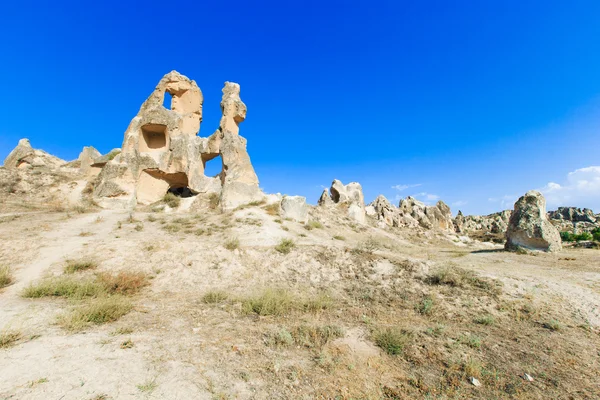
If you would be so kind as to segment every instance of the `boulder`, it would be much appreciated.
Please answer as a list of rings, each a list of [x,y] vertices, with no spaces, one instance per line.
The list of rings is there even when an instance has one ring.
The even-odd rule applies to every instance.
[[[86,175],[90,174],[93,170],[92,164],[93,166],[94,160],[102,156],[98,150],[91,146],[87,147],[84,147],[77,160],[79,163],[79,173]],[[99,169],[95,172],[99,173]]]
[[[510,218],[506,234],[505,250],[515,250],[521,248],[553,252],[558,251],[562,249],[561,240],[559,232],[548,219],[546,211],[546,203],[545,199],[541,193],[537,191],[529,191],[525,195],[518,199],[514,206],[514,210]]]
[[[295,221],[305,223],[308,219],[308,207],[306,202],[306,198],[302,196],[284,196],[281,201],[280,205],[281,215],[282,218],[289,218],[295,220]]]
[[[20,140],[18,144],[9,154],[4,161],[4,167],[8,169],[18,169],[34,167],[42,167],[52,169],[56,169],[66,164],[65,161],[57,157],[53,156],[42,150],[33,149],[28,139],[25,138]]]

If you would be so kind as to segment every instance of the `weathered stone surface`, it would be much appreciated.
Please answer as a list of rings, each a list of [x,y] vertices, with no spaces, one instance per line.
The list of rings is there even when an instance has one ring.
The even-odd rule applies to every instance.
[[[573,207],[559,207],[556,211],[552,211],[548,212],[548,217],[551,219],[568,221],[575,222],[583,222],[596,223],[597,219],[595,215],[591,209],[583,208],[584,209]]]
[[[454,230],[454,224],[452,218],[450,207],[440,200],[435,206],[428,206],[412,197],[411,196],[401,200],[398,207],[401,214],[404,218],[405,223],[412,223],[411,219],[416,220],[420,226],[426,229],[435,229],[447,231],[451,231]],[[411,217],[410,219],[406,217]]]
[[[65,161],[57,157],[51,155],[41,150],[33,149],[29,140],[25,138],[20,140],[17,146],[9,154],[4,161],[4,167],[8,169],[16,169],[36,167],[58,168],[66,163]]]
[[[537,191],[529,191],[515,203],[514,210],[510,218],[506,235],[507,241],[505,245],[505,250],[514,250],[521,248],[554,252],[562,249],[561,240],[558,230],[551,224],[547,217],[545,199],[541,193]]]
[[[121,154],[109,155],[95,159],[93,166],[102,167],[93,197],[100,204],[107,204],[103,200],[109,197],[111,206],[119,202],[123,205],[148,204],[160,200],[169,189],[184,188],[186,193],[219,193],[221,209],[232,209],[243,204],[260,200],[264,197],[258,186],[258,179],[251,164],[246,148],[246,140],[239,135],[239,125],[246,117],[246,107],[239,97],[240,86],[226,81],[221,102],[222,116],[219,128],[208,138],[198,137],[202,115],[203,96],[197,83],[173,70],[163,77],[150,97],[145,101],[125,132]],[[220,156],[223,170],[216,176],[210,177],[204,174],[206,163]],[[164,96],[171,94],[171,110],[164,107]]]
[[[301,196],[284,196],[280,203],[281,215],[284,218],[289,218],[294,220],[298,222],[306,222],[308,219],[308,207],[306,202],[306,198]]]
[[[346,212],[348,217],[359,223],[365,223],[366,217],[364,198],[361,185],[356,182],[352,182],[347,185],[343,185],[341,181],[334,179],[331,186],[329,193],[325,189],[318,202],[318,206],[323,206],[342,205],[346,206]]]
[[[87,175],[91,173],[95,169],[91,166],[94,164],[94,160],[102,156],[98,150],[91,146],[87,147],[84,147],[78,158],[79,166],[79,172],[82,174]],[[96,169],[96,173],[100,173],[99,169]]]

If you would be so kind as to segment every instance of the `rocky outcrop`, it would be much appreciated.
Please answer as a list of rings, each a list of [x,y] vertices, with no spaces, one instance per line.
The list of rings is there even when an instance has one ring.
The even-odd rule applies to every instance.
[[[580,234],[586,232],[591,232],[600,227],[600,216],[594,214],[592,209],[571,207],[560,207],[555,211],[548,212],[548,216],[553,225],[561,232],[570,232],[576,234]]]
[[[231,209],[246,203],[261,200],[264,196],[258,186],[258,179],[251,164],[246,148],[246,140],[239,135],[239,125],[246,117],[246,107],[240,98],[240,88],[238,84],[225,82],[221,104],[222,116],[219,128],[208,138],[198,137],[202,117],[203,95],[196,82],[173,70],[161,79],[154,91],[143,104],[125,132],[121,153],[108,160],[96,159],[93,165],[102,166],[94,192],[96,202],[105,207],[132,207],[138,204],[148,204],[158,201],[170,190],[178,190],[193,193],[218,193],[221,209]],[[223,170],[216,176],[212,177],[204,175],[206,164],[220,155]],[[163,106],[165,95],[171,95],[171,109]]]
[[[7,169],[18,169],[35,167],[58,168],[66,164],[64,160],[51,155],[41,150],[33,149],[28,139],[21,139],[16,147],[9,154],[4,161],[4,167]]]
[[[435,206],[427,206],[423,203],[410,196],[401,200],[399,204],[399,209],[404,215],[408,215],[417,221],[419,225],[426,229],[438,229],[446,231],[452,231],[454,228],[450,207],[440,200]]]
[[[298,222],[306,222],[308,219],[308,207],[306,202],[306,198],[301,196],[284,196],[281,201],[280,206],[281,213],[281,217],[285,219],[290,219],[294,220]]]
[[[102,155],[98,150],[91,146],[87,147],[84,147],[77,160],[79,164],[79,172],[82,174],[87,175],[91,173],[95,169],[91,166],[94,164],[94,160],[100,158]],[[96,167],[96,173],[101,172]]]
[[[347,216],[358,223],[364,223],[366,218],[366,214],[363,194],[361,185],[356,182],[352,182],[347,185],[342,185],[344,184],[340,181],[336,179],[332,182],[329,193],[325,188],[318,202],[319,206],[330,206],[338,205],[346,209]]]
[[[514,210],[510,218],[506,234],[506,239],[505,250],[515,250],[521,248],[554,252],[562,249],[561,240],[559,232],[548,219],[546,211],[546,203],[545,199],[541,193],[537,191],[529,191],[525,195],[518,199],[514,206]]]

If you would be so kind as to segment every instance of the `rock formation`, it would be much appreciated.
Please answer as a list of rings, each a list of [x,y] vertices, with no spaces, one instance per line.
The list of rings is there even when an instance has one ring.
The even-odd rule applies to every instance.
[[[356,182],[352,182],[347,185],[343,185],[341,181],[334,179],[329,192],[325,189],[318,202],[318,206],[328,206],[339,205],[347,209],[347,216],[358,223],[364,223],[366,218],[364,199],[361,185]]]
[[[218,130],[208,138],[197,137],[202,119],[203,95],[196,82],[173,70],[163,77],[149,98],[145,101],[125,132],[121,153],[106,161],[101,171],[93,194],[96,202],[102,206],[111,207],[131,208],[137,204],[149,204],[162,199],[169,189],[188,190],[193,194],[206,193],[219,193],[221,209],[230,209],[249,202],[261,200],[263,195],[258,186],[258,179],[251,164],[246,148],[246,140],[239,135],[239,125],[246,117],[246,107],[239,97],[240,89],[238,84],[225,82],[221,104],[222,116]],[[204,174],[206,163],[220,156],[223,170],[215,177],[209,177]],[[171,110],[163,107],[164,99],[167,94],[172,95]],[[96,160],[94,165],[101,164]]]
[[[86,175],[92,173],[93,168],[94,160],[100,158],[102,155],[98,150],[91,146],[87,147],[84,147],[77,160],[79,164],[79,173]],[[99,173],[99,170],[96,171]]]
[[[514,210],[510,218],[506,234],[506,239],[505,250],[515,250],[521,248],[554,252],[562,249],[560,234],[548,219],[546,211],[546,204],[545,199],[541,193],[537,191],[529,191],[525,195],[518,199],[514,206]]]
[[[66,164],[66,162],[41,150],[33,149],[28,139],[21,139],[18,144],[9,154],[4,161],[4,167],[7,169],[18,169],[34,167],[38,167],[57,168]]]
[[[409,215],[419,223],[419,225],[426,229],[438,229],[446,231],[453,230],[454,225],[452,219],[450,207],[440,200],[435,206],[427,206],[423,203],[410,196],[405,199],[402,199],[399,204],[399,210],[405,215]]]
[[[301,196],[284,196],[281,201],[280,205],[281,213],[281,217],[285,219],[289,218],[298,222],[306,222],[308,219],[308,207],[306,202],[306,198]]]

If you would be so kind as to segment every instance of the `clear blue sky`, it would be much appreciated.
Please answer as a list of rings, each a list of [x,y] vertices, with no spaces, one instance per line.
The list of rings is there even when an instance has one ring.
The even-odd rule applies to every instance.
[[[174,69],[197,81],[205,97],[201,136],[208,136],[216,129],[220,116],[219,103],[224,80],[239,82],[249,114],[241,129],[264,191],[305,195],[313,204],[333,178],[361,182],[368,202],[381,192],[391,199],[412,194],[433,202],[438,195],[456,211],[481,214],[496,211],[528,190],[556,182],[569,192],[578,182],[568,182],[568,172],[600,164],[600,1],[305,1],[151,2],[13,1],[0,4],[0,72],[6,84],[0,100],[0,159],[4,158],[22,136],[30,138],[32,145],[66,159],[75,159],[83,146],[92,145],[104,152],[121,145],[125,129],[161,77]],[[600,207],[599,192],[592,188],[592,195],[577,196],[578,206]]]

